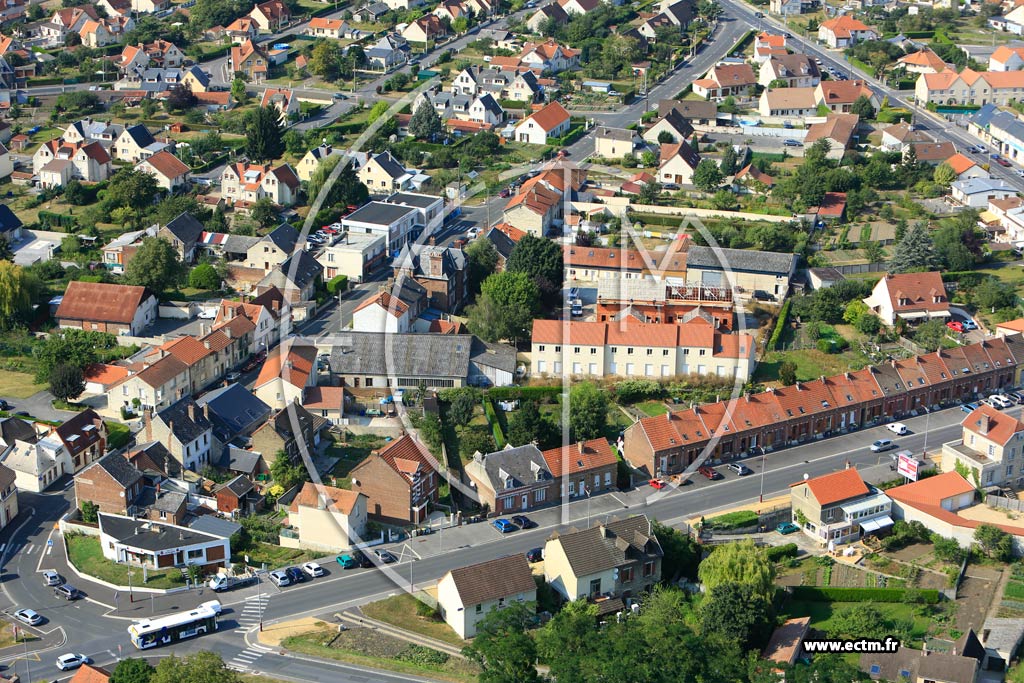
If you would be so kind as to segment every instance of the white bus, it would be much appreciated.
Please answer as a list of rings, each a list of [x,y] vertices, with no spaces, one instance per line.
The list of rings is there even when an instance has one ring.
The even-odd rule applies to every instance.
[[[209,605],[202,605],[190,611],[149,620],[144,620],[134,623],[127,629],[132,643],[138,650],[173,643],[177,641],[217,630],[217,614]]]

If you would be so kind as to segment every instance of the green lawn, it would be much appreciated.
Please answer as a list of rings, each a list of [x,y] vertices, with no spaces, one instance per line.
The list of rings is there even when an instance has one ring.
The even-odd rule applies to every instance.
[[[17,644],[38,640],[38,638],[26,629],[22,628],[18,628],[18,636],[16,639],[14,632],[15,625],[9,622],[0,620],[0,649],[2,649]]]
[[[858,608],[866,603],[854,602],[849,603],[839,602],[815,602],[793,601],[786,604],[785,611],[789,618],[805,616],[811,616],[811,626],[827,633],[834,628],[832,621],[832,616],[842,609],[848,607]],[[913,621],[912,637],[913,641],[921,641],[928,632],[929,628],[933,621],[927,617],[920,616],[917,612],[917,606],[897,603],[870,603],[890,620]]]
[[[8,371],[0,372],[0,396],[12,398],[27,398],[46,388],[45,384],[36,383],[33,375],[28,373]]]
[[[322,553],[315,553],[311,551],[289,548],[267,543],[255,541],[247,549],[237,554],[237,559],[244,559],[248,556],[248,565],[258,567],[265,564],[267,569],[273,569],[303,563],[320,557]]]
[[[128,574],[129,568],[126,564],[118,564],[107,559],[103,555],[99,539],[95,537],[73,534],[67,534],[65,538],[71,563],[81,572],[120,586],[128,586],[129,580]],[[177,568],[159,571],[147,570],[147,581],[143,583],[143,570],[139,567],[133,567],[132,585],[160,589],[171,589],[184,585],[184,578]]]
[[[401,593],[385,599],[362,606],[361,610],[367,617],[393,625],[404,630],[409,631],[462,648],[466,643],[444,621],[439,618],[422,617],[417,614],[417,607],[422,604],[414,597],[406,593]]]
[[[635,404],[633,407],[649,416],[656,417],[664,414],[669,411],[664,402],[659,400],[650,400]]]
[[[379,449],[387,443],[383,437],[372,435],[352,435],[346,443],[336,441],[329,446],[326,453],[328,457],[340,458],[332,471],[332,475],[336,478],[335,486],[349,490],[351,484],[348,473],[368,456],[371,451]]]

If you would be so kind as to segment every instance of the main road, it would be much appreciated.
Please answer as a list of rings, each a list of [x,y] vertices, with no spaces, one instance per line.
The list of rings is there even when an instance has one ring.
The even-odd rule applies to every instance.
[[[218,596],[227,607],[218,633],[145,654],[155,656],[212,648],[234,667],[292,680],[319,681],[413,680],[331,662],[295,658],[258,644],[255,634],[261,619],[265,625],[311,615],[330,621],[337,611],[374,598],[433,583],[450,569],[541,546],[552,532],[615,516],[643,514],[672,525],[725,508],[785,494],[791,483],[851,466],[858,467],[868,481],[877,482],[893,478],[890,455],[870,452],[869,443],[890,434],[881,425],[744,460],[754,473],[741,478],[727,472],[724,480],[713,482],[700,478],[683,487],[657,491],[638,490],[599,496],[531,514],[540,527],[503,536],[487,524],[466,525],[390,546],[402,561],[375,569],[342,571],[329,557],[324,560],[329,576],[282,590],[268,583]],[[57,654],[73,651],[91,655],[101,665],[113,665],[119,657],[137,655],[129,644],[125,629],[132,619],[189,608],[214,596],[207,590],[194,590],[152,599],[136,592],[132,602],[127,595],[79,579],[67,568],[54,523],[68,508],[73,494],[70,490],[39,496],[28,494],[18,526],[0,536],[5,557],[1,603],[7,615],[21,606],[36,609],[49,621],[36,631],[43,636],[38,656],[12,652],[0,661],[30,680],[54,680],[61,676],[52,662]],[[904,420],[912,433],[898,439],[901,450],[937,452],[942,443],[958,437],[963,414],[958,407]],[[89,599],[70,603],[58,600],[43,585],[39,572],[50,567],[59,570],[87,593]],[[1020,407],[1007,411],[1018,416]]]

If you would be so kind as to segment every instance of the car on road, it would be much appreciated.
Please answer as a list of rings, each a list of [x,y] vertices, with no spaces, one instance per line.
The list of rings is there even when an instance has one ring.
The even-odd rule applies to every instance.
[[[59,656],[56,660],[56,665],[59,670],[64,671],[77,668],[85,664],[91,664],[93,660],[89,657],[81,654],[71,653],[67,653]]]
[[[234,372],[229,372],[226,376],[226,380],[229,382],[237,382],[241,377],[241,373],[236,371],[232,371]]]
[[[705,465],[698,468],[698,472],[705,477],[710,480],[718,480],[722,478],[722,475],[717,470],[710,466]]]
[[[991,407],[997,409],[1000,407],[998,403],[991,399],[991,397],[987,397],[980,400],[979,403],[983,405]]]
[[[265,352],[260,352],[254,356],[242,366],[242,372],[249,372],[259,367],[264,361],[266,357]]]
[[[528,550],[526,553],[526,557],[529,563],[536,563],[541,561],[544,559],[543,554],[543,548],[538,547]]]
[[[1008,398],[1000,394],[996,394],[989,397],[991,403],[995,404],[995,407],[1005,409],[1011,407],[1015,403]]]
[[[1014,391],[1004,391],[1004,395],[1015,402],[1019,404],[1024,402],[1024,394]]]
[[[64,580],[59,573],[53,570],[45,570],[43,574],[44,585],[52,587],[63,585]]]
[[[325,571],[317,562],[307,562],[302,565],[302,569],[312,578],[316,578],[324,575]]]
[[[970,413],[978,409],[979,406],[975,403],[969,402],[970,403],[965,403],[961,405],[961,410],[966,413]]]
[[[374,568],[374,563],[367,555],[360,551],[356,550],[351,553],[352,559],[355,560],[360,568]]]
[[[508,198],[511,194],[511,190],[507,187],[500,189],[499,196],[501,198]]]
[[[793,147],[802,147],[803,143],[797,140],[793,139],[785,139],[784,142],[784,146]]]
[[[217,600],[211,600],[200,604],[199,607],[202,608],[207,608],[214,612],[218,616],[222,613],[223,609],[221,603]]]
[[[879,439],[871,444],[870,449],[873,452],[881,452],[889,450],[896,447],[896,443],[889,439]]]
[[[665,183],[661,186],[663,190],[672,191],[677,191],[681,189],[680,185],[673,183]]]
[[[467,231],[467,235],[472,239],[478,237],[482,232],[482,228],[478,227],[474,227]]]
[[[511,518],[511,521],[522,529],[529,529],[536,528],[538,524],[524,515],[516,515]]]
[[[1008,168],[1012,166],[1011,162],[1004,158],[998,155],[996,155],[995,161],[1000,165]]]
[[[739,476],[744,476],[752,473],[752,470],[748,467],[740,463],[730,463],[726,466],[733,471]]]
[[[1024,177],[1024,169],[1018,169],[1014,172],[1020,177]]]
[[[947,328],[953,331],[961,334],[964,330],[962,323],[958,321],[950,321],[946,323]]]
[[[397,557],[389,551],[385,550],[375,550],[374,553],[381,562],[385,564],[388,564],[397,562]]]
[[[886,429],[898,435],[906,435],[909,430],[906,424],[899,422],[886,425]]]
[[[508,533],[516,531],[518,528],[507,519],[500,518],[493,521],[492,524],[500,533]]]
[[[34,626],[38,625],[43,622],[43,617],[33,610],[31,609],[21,609],[14,612],[14,617],[18,620],[26,624]]]
[[[755,17],[761,19],[759,18],[764,18],[764,16],[765,16],[763,12],[757,11],[759,12],[755,12]]]
[[[0,410],[7,411],[11,410],[14,406],[5,400],[0,399]]]
[[[344,93],[340,92],[337,92],[332,95],[336,99],[343,100],[347,99],[347,97]]]
[[[795,524],[791,522],[784,522],[786,523],[781,523],[776,526],[776,531],[781,534],[786,535],[799,531],[799,527]]]
[[[285,569],[284,570],[290,582],[294,584],[300,583],[305,581],[307,577],[303,571],[297,567],[293,566]]]
[[[649,480],[649,486],[657,490],[661,490],[667,486],[667,483],[661,479],[656,478]]]
[[[350,555],[339,555],[336,559],[337,563],[344,569],[351,569],[359,567],[360,563],[356,559]]]
[[[283,587],[291,585],[291,580],[286,572],[282,570],[276,570],[271,572],[270,572],[268,576],[271,582],[278,587]]]
[[[82,595],[80,591],[72,585],[66,583],[55,588],[54,589],[54,596],[60,598],[70,601],[80,598]]]

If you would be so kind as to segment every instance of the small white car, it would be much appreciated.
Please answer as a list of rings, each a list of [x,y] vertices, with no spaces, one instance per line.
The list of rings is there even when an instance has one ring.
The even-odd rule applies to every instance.
[[[871,444],[870,450],[874,452],[882,452],[896,447],[896,445],[891,439],[880,439]]]
[[[215,614],[219,616],[222,612],[222,607],[221,603],[217,600],[212,600],[200,604],[199,607],[203,607],[211,609]]]
[[[1002,395],[998,394],[995,394],[988,398],[997,407],[1005,409],[1010,407],[1014,405],[1013,401]]]
[[[41,615],[30,609],[21,609],[13,613],[15,618],[24,623],[34,626],[42,623],[43,619]]]
[[[886,429],[887,429],[895,434],[900,435],[906,435],[909,431],[908,427],[903,423],[897,422],[886,425]]]
[[[84,664],[91,664],[92,660],[90,657],[81,654],[71,653],[59,656],[56,660],[56,667],[62,671],[65,671],[77,668]]]
[[[53,570],[47,570],[43,572],[44,585],[50,587],[54,587],[62,585],[64,582],[59,573]]]
[[[482,232],[482,228],[478,227],[474,227],[467,231],[467,236],[472,239],[478,237]]]
[[[302,570],[312,578],[316,578],[324,575],[325,571],[317,562],[307,562],[302,565]]]
[[[196,316],[200,319],[215,319],[218,313],[216,309],[204,309]]]

